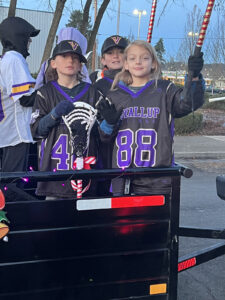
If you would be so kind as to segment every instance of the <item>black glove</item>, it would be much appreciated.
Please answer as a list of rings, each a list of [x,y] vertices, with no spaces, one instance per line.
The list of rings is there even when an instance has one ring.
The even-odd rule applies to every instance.
[[[199,77],[199,75],[203,67],[204,62],[203,57],[203,52],[199,52],[201,53],[197,56],[193,55],[195,56],[190,56],[188,60],[188,71],[194,72],[193,73],[193,77]]]
[[[117,123],[120,117],[122,112],[122,108],[118,111],[116,110],[115,105],[110,103],[108,100],[104,99],[102,99],[97,106],[96,106],[102,116],[107,122],[109,124],[113,125]]]
[[[70,113],[74,108],[74,106],[70,101],[66,100],[63,100],[59,102],[55,107],[52,112],[52,115],[57,118],[59,118]]]
[[[27,96],[26,95],[21,97],[20,99],[19,97],[20,104],[21,106],[26,107],[32,107],[34,104],[37,92],[38,91],[34,91],[31,95]]]

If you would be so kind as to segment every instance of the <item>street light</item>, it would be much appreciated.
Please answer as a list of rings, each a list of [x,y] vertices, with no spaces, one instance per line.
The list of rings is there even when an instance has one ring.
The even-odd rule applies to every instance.
[[[139,39],[140,33],[140,25],[141,17],[142,15],[146,15],[147,14],[146,10],[141,10],[135,9],[133,12],[134,15],[138,15],[139,19],[138,28],[138,38],[136,39]]]
[[[189,33],[188,31],[188,36],[192,37],[191,38],[191,54],[193,54],[193,50],[194,44],[196,37],[200,34],[197,32],[190,31]]]
[[[119,35],[119,31],[120,17],[120,0],[118,0],[118,4],[117,19],[117,35]]]

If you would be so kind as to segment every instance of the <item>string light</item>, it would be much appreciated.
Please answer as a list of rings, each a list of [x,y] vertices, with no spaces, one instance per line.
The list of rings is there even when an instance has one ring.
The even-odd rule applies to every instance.
[[[25,177],[23,178],[19,178],[14,180],[9,184],[16,182],[20,179],[24,181],[26,183],[28,183],[30,181],[29,178]],[[31,166],[29,166],[29,170],[30,172],[34,171],[34,168]],[[7,191],[8,190],[8,186],[6,185],[3,187],[4,191]]]
[[[29,183],[29,178],[22,178],[23,181],[27,183],[28,181]]]

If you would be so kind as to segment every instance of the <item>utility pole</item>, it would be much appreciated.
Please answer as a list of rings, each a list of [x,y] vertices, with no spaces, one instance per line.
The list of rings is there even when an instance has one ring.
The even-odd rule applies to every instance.
[[[118,0],[118,4],[117,19],[117,35],[119,35],[119,31],[120,19],[120,0]]]
[[[9,9],[8,12],[8,17],[15,17],[16,8],[17,2],[17,0],[11,0],[10,3]]]
[[[93,47],[92,58],[92,72],[95,71],[95,67],[96,55],[96,39]],[[94,22],[96,21],[97,13],[97,0],[94,0]]]

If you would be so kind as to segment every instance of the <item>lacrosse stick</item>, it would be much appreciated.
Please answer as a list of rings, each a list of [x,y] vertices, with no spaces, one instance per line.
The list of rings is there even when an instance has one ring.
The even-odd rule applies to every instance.
[[[211,14],[214,4],[215,0],[209,0],[208,3],[204,16],[201,28],[199,35],[199,36],[194,52],[194,56],[198,56],[200,54],[203,43],[205,36],[206,32],[210,19]]]
[[[85,152],[88,150],[90,140],[90,136],[91,130],[96,120],[97,111],[93,107],[86,103],[82,102],[73,103],[75,108],[68,114],[62,117],[70,133],[70,142],[73,149],[73,153],[76,158],[73,164],[73,169],[80,170],[84,168],[86,169],[90,169],[90,164],[94,164],[96,161],[95,157],[84,157]],[[88,184],[83,190],[82,184],[82,180],[77,180],[77,184],[74,180],[71,180],[71,185],[74,191],[77,191],[77,198],[81,198],[83,193],[87,191],[90,186],[91,180]]]
[[[157,0],[153,0],[152,3],[152,7],[151,12],[149,25],[147,38],[147,42],[150,43],[151,43],[151,41],[153,29],[155,14],[157,4]]]
[[[107,100],[111,106],[112,103],[111,100],[105,96],[103,94],[99,89],[98,92],[100,95],[99,99],[98,100],[95,105],[96,109],[98,107],[99,103],[103,100]]]

